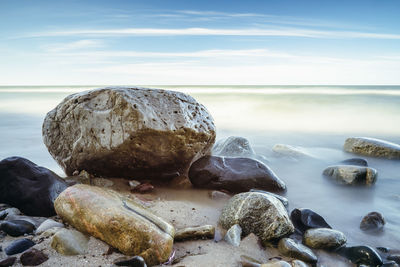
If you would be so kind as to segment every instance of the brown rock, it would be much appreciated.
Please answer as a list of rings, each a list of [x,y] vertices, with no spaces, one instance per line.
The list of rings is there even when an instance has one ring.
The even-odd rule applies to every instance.
[[[214,237],[215,231],[215,227],[211,225],[205,225],[201,226],[195,227],[190,227],[178,230],[176,232],[174,239],[175,241],[179,241],[191,239],[211,239]]]
[[[76,170],[85,170],[95,176],[104,177],[125,177],[131,179],[169,179],[186,172],[191,162],[210,152],[216,136],[213,119],[204,106],[200,104],[193,98],[183,93],[158,89],[132,88],[124,88],[119,87],[97,89],[71,95],[67,97],[54,109],[47,114],[43,124],[43,139],[50,153],[69,176]]]
[[[23,266],[37,266],[47,261],[48,260],[48,256],[41,251],[34,248],[31,249],[25,252],[20,256],[20,260]]]
[[[55,201],[55,208],[58,215],[65,221],[80,231],[88,233],[93,236],[102,240],[127,255],[137,255],[143,257],[148,265],[153,265],[158,264],[167,260],[170,255],[172,250],[173,240],[175,230],[171,225],[122,195],[114,191],[107,189],[85,185],[74,185],[63,192]]]

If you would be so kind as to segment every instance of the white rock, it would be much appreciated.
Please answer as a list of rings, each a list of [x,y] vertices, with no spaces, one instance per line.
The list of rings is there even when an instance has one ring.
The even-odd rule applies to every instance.
[[[55,221],[51,219],[48,219],[42,223],[36,230],[36,235],[41,234],[51,228],[57,227],[59,228],[63,228],[64,226],[63,224]]]

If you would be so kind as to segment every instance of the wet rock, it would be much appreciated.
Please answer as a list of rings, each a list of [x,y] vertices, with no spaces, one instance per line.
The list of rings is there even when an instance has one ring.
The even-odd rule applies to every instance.
[[[154,186],[152,184],[148,183],[145,183],[141,184],[137,186],[130,191],[135,192],[137,192],[142,194],[152,192],[154,190]]]
[[[273,261],[266,263],[263,264],[259,267],[293,267],[290,264],[285,261],[279,260],[281,261]]]
[[[19,209],[25,214],[31,216],[42,216],[47,217],[55,215],[54,206],[54,201],[57,197],[68,185],[57,175],[48,169],[39,166],[24,158],[18,157],[11,157],[0,161],[0,201],[8,204]]]
[[[0,260],[0,267],[8,267],[14,265],[15,262],[17,258],[15,257],[10,257]]]
[[[290,217],[293,224],[296,229],[297,230],[302,234],[307,230],[313,228],[332,228],[325,220],[323,217],[313,211],[309,209],[301,208],[303,209],[299,209],[295,208],[291,213]]]
[[[102,240],[127,255],[135,255],[142,256],[148,265],[154,265],[166,261],[172,252],[173,239],[175,230],[171,225],[153,214],[126,197],[112,190],[84,185],[74,185],[65,190],[55,201],[55,208],[58,214],[64,221],[73,226],[80,231],[91,235]]]
[[[255,156],[255,153],[251,146],[249,141],[246,138],[234,136],[230,136],[230,137],[217,141],[212,150],[212,155],[216,156],[231,157],[251,157]]]
[[[364,231],[374,230],[378,230],[382,229],[385,223],[384,217],[383,217],[381,213],[377,212],[370,212],[364,217],[363,218],[360,224],[360,229],[362,229]]]
[[[13,216],[21,215],[22,214],[19,209],[15,208],[8,208],[4,210],[3,210],[0,215],[1,215],[2,219],[0,220],[7,219],[5,220],[9,219]]]
[[[43,222],[48,219],[45,217],[35,217],[31,216],[15,215],[8,215],[6,218],[7,221],[18,220],[22,220],[30,223],[34,225],[35,229],[36,228]]]
[[[83,234],[77,231],[65,229],[61,229],[56,232],[52,238],[51,243],[51,247],[59,253],[65,255],[83,255],[87,253],[88,247],[89,238]]]
[[[45,221],[36,229],[35,234],[37,235],[41,234],[51,228],[57,227],[60,228],[64,228],[64,225],[61,223],[55,221],[51,219],[48,219]]]
[[[367,167],[363,167],[352,165],[337,165],[333,166],[330,166],[323,171],[323,175],[330,177],[334,179],[339,183],[349,185],[355,185],[360,184],[371,185],[375,183],[377,179],[377,172],[375,169]]]
[[[243,235],[247,236],[248,234],[253,233],[259,237],[264,244],[272,240],[276,240],[293,232],[294,228],[282,203],[276,198],[266,194],[255,192],[239,193],[232,197],[224,207],[221,213],[219,220],[220,225],[225,229],[228,229],[234,225],[239,224],[243,231]]]
[[[315,157],[309,153],[307,152],[302,148],[284,144],[277,144],[273,146],[272,151],[277,154],[281,156],[283,156],[301,159],[301,158],[306,159],[315,159]]]
[[[342,232],[335,230],[327,228],[317,228],[313,229],[309,229],[304,233],[303,240],[304,244],[311,248],[320,249],[335,249],[345,244],[347,240],[345,236]]]
[[[359,265],[364,264],[368,266],[380,266],[384,263],[383,262],[381,258],[377,252],[372,248],[368,246],[356,246],[352,247],[344,247],[339,249],[338,252],[339,254],[348,259],[353,263]]]
[[[210,191],[209,194],[208,194],[211,199],[216,200],[220,200],[232,198],[230,197],[232,196],[224,192],[216,190],[212,190],[214,191]]]
[[[25,234],[29,234],[33,232],[35,230],[35,226],[31,223],[23,220],[12,220],[10,221],[5,221],[1,223],[0,228],[3,231],[9,235],[15,237],[21,236]]]
[[[305,261],[305,262],[316,263],[317,261],[317,256],[308,248],[301,244],[296,243],[293,239],[287,238],[283,238],[279,241],[278,246],[278,250],[284,255],[293,258]]]
[[[242,229],[238,224],[236,224],[229,228],[224,238],[225,241],[231,245],[234,246],[238,247],[240,244],[241,239]]]
[[[400,145],[383,140],[373,138],[361,137],[356,137],[354,138],[349,138],[345,140],[344,146],[344,150],[351,153],[359,154],[368,156],[385,158],[390,159],[400,159]]]
[[[386,261],[380,266],[383,267],[398,267],[399,265],[394,261]]]
[[[252,189],[248,192],[257,192],[267,194],[272,196],[278,199],[283,204],[286,209],[289,207],[289,203],[288,199],[284,197],[277,194],[276,194],[262,190],[256,189]]]
[[[38,250],[34,248],[31,249],[25,252],[20,256],[20,260],[23,266],[37,266],[47,261],[48,260],[48,256],[41,251]]]
[[[361,166],[368,167],[368,163],[365,159],[359,158],[352,158],[344,160],[338,163],[341,165],[350,165]]]
[[[169,173],[185,173],[192,161],[210,152],[216,136],[213,119],[204,106],[200,104],[193,98],[183,93],[157,89],[115,87],[97,89],[79,93],[68,96],[54,109],[47,114],[43,124],[43,139],[50,153],[69,176],[76,170],[85,170],[96,176],[107,177],[124,177],[132,179],[141,178],[154,179]]]
[[[174,237],[174,241],[179,241],[191,239],[210,239],[214,238],[215,232],[215,227],[212,225],[203,225],[205,226],[191,227],[177,230]]]
[[[8,245],[4,250],[7,255],[12,255],[20,253],[30,248],[35,245],[35,243],[29,239],[25,238],[21,238],[23,239],[19,239],[15,240]]]
[[[296,260],[292,260],[291,262],[291,266],[294,267],[308,267],[309,265],[303,262],[304,261]]]
[[[141,257],[139,256],[135,256],[131,258],[124,257],[120,258],[119,258],[114,261],[114,264],[118,266],[122,266],[139,267],[147,267],[145,260]]]
[[[392,254],[394,255],[390,255],[386,258],[389,260],[395,261],[396,263],[400,264],[400,254],[396,255],[398,254]]]
[[[259,267],[261,266],[261,262],[255,259],[245,255],[241,255],[240,258],[240,263],[242,267]]]
[[[269,191],[283,191],[286,189],[286,185],[276,175],[271,169],[259,161],[248,158],[228,158],[212,156],[207,156],[198,160],[191,165],[189,172],[189,178],[191,182],[195,187],[211,189],[224,189],[233,192],[241,192],[248,191],[253,188],[257,189],[261,189]]]

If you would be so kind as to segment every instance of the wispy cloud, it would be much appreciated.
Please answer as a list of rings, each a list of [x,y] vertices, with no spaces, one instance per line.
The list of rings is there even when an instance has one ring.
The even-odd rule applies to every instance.
[[[64,43],[50,44],[45,46],[46,50],[47,50],[51,52],[58,52],[69,51],[87,49],[97,48],[102,47],[104,46],[103,41],[97,40],[79,40],[77,41]]]
[[[400,34],[386,33],[361,32],[353,31],[329,31],[313,30],[298,28],[284,28],[278,29],[274,28],[266,29],[259,28],[237,29],[225,29],[203,28],[121,28],[119,29],[99,29],[67,30],[40,32],[25,36],[23,37],[55,37],[59,36],[96,37],[134,36],[270,36],[293,37],[316,38],[322,38],[345,39],[352,38],[375,39],[400,39]]]

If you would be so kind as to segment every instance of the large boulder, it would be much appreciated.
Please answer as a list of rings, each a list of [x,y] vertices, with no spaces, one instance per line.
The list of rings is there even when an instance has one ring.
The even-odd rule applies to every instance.
[[[248,158],[231,158],[212,156],[205,156],[194,162],[191,166],[189,172],[189,178],[192,184],[196,187],[212,189],[224,189],[233,192],[243,192],[248,191],[251,189],[260,189],[268,191],[278,192],[286,190],[286,186],[269,167],[256,160]]]
[[[10,157],[0,161],[0,203],[6,203],[21,210],[25,214],[31,216],[43,216],[47,217],[55,215],[54,205],[54,201],[61,192],[68,186],[63,179],[47,168],[41,167],[30,161],[24,158],[18,157]]]
[[[286,210],[282,203],[276,198],[270,195],[257,192],[248,192],[238,194],[231,198],[223,209],[219,219],[219,222],[224,229],[228,229],[237,223],[242,228],[244,237],[252,232],[259,237],[264,244],[281,238],[289,234],[293,233],[294,229]]]
[[[75,170],[79,171],[84,170],[96,176],[111,177],[142,178],[158,178],[165,179],[174,177],[186,172],[192,161],[210,152],[216,136],[213,119],[204,106],[200,104],[193,98],[183,93],[158,89],[132,88],[117,88],[97,89],[71,95],[67,97],[54,109],[46,115],[43,125],[43,139],[50,153],[65,171],[67,175],[71,175]]]
[[[166,261],[171,254],[175,230],[171,225],[124,196],[112,190],[86,185],[79,184],[70,187],[60,194],[55,203],[55,208],[58,215],[66,222],[80,231],[91,235],[102,240],[127,255],[138,255],[144,258],[147,264],[152,265],[158,264]]]
[[[356,137],[354,138],[346,138],[344,145],[344,150],[351,153],[359,154],[368,156],[385,158],[392,159],[400,159],[400,145],[390,142],[383,140],[373,138],[361,137]]]

